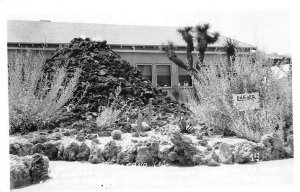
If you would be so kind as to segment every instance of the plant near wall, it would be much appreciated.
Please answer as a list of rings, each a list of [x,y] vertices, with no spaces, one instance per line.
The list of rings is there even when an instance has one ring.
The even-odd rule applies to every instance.
[[[207,22],[206,24],[200,25],[196,25],[196,27],[193,27],[189,26],[182,28],[180,28],[176,31],[179,33],[186,44],[187,59],[187,63],[186,63],[179,58],[176,53],[175,54],[176,49],[173,42],[169,41],[167,45],[163,45],[162,47],[162,51],[167,55],[168,59],[180,67],[189,71],[189,72],[192,77],[197,79],[197,75],[196,74],[199,68],[199,65],[197,70],[195,67],[195,64],[203,64],[204,60],[204,54],[206,50],[208,45],[211,44],[215,43],[218,39],[220,35],[218,32],[214,32],[211,36],[209,32],[210,26]],[[196,50],[198,53],[198,57],[199,61],[194,64],[192,52],[194,51],[194,50],[196,46]],[[194,40],[196,43],[196,45],[194,45]]]
[[[187,103],[192,111],[193,111],[199,122],[205,123],[209,127],[213,128],[214,132],[227,136],[231,135],[235,135],[239,137],[258,142],[263,134],[276,133],[280,136],[282,140],[286,139],[287,133],[293,130],[288,121],[292,121],[292,91],[289,85],[288,78],[276,80],[273,75],[271,69],[272,64],[268,60],[261,56],[254,55],[253,57],[246,56],[242,57],[236,57],[233,67],[235,71],[234,75],[227,73],[227,60],[221,58],[218,66],[211,66],[204,71],[198,73],[199,79],[206,83],[195,82],[195,86],[199,100],[191,100]],[[241,111],[234,107],[232,94],[252,93],[258,91],[260,99],[260,107],[257,109]],[[286,82],[284,87],[282,82]]]
[[[238,43],[238,42],[230,38],[227,38],[225,41],[225,43],[223,45],[227,60],[227,65],[229,69],[231,68],[231,64],[234,63],[235,59],[237,53],[239,48]]]
[[[215,32],[210,35],[209,30],[211,27],[212,26],[208,23],[202,25],[198,25],[195,27],[196,33],[196,39],[197,45],[196,49],[198,52],[198,56],[200,63],[200,64],[204,64],[204,56],[208,45],[211,44],[215,43],[219,38],[220,34],[217,32]]]
[[[58,69],[51,79],[46,77],[43,72],[43,68],[45,63],[45,55],[40,52],[36,54],[29,51],[24,51],[22,52],[15,52],[9,55],[8,72],[8,82],[9,104],[10,133],[31,131],[46,128],[56,123],[60,119],[61,115],[64,110],[64,106],[69,100],[73,96],[73,92],[75,88],[80,74],[80,70],[76,70],[69,82],[64,82],[66,75],[65,69],[62,68]]]

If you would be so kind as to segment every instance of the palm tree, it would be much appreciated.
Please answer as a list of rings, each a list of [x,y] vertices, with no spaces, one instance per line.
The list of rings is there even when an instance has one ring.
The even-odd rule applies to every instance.
[[[218,32],[211,33],[213,34],[211,35],[209,34],[210,24],[207,23],[202,25],[197,25],[196,28],[196,39],[197,45],[196,49],[198,52],[198,57],[201,64],[203,64],[204,59],[204,55],[208,45],[211,44],[215,43],[218,39],[220,35]]]

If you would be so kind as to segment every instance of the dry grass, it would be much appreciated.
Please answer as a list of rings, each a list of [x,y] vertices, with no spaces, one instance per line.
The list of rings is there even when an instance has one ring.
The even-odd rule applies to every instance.
[[[62,108],[65,104],[72,96],[80,74],[80,70],[76,71],[73,78],[72,78],[65,87],[62,84],[66,76],[65,69],[59,69],[53,77],[51,81],[47,80],[48,78],[44,77],[43,71],[43,67],[46,59],[43,53],[35,53],[28,51],[13,52],[9,57],[8,71],[9,77],[9,85],[8,89],[9,93],[9,101],[10,133],[28,130],[29,131],[44,128],[51,123],[53,123],[59,119]]]
[[[287,123],[292,117],[292,93],[291,86],[280,86],[280,83],[273,76],[271,70],[271,62],[265,59],[261,56],[255,56],[253,57],[246,56],[242,57],[237,57],[232,68],[230,73],[227,72],[225,59],[220,58],[218,62],[218,66],[212,65],[208,68],[202,70],[198,75],[202,81],[195,84],[199,101],[191,99],[189,102],[190,109],[195,113],[198,120],[213,128],[216,132],[224,134],[233,133],[240,137],[255,141],[259,141],[263,134],[276,132],[283,139],[284,131],[287,131]],[[232,94],[250,93],[253,92],[259,92],[260,100],[260,108],[254,110],[240,111],[233,106]]]
[[[105,107],[100,113],[96,120],[97,126],[101,128],[100,129],[99,131],[101,131],[110,127],[117,119],[121,111],[120,110],[116,110],[111,107]]]

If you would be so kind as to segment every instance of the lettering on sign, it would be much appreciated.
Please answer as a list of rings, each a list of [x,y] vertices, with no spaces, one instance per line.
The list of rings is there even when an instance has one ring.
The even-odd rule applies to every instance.
[[[234,107],[241,111],[249,110],[258,109],[260,105],[259,102],[259,94],[258,92],[254,92],[252,93],[236,94],[232,94],[233,98],[233,101]]]

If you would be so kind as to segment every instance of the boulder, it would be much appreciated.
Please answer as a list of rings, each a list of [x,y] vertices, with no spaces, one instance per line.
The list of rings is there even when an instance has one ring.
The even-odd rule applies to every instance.
[[[19,150],[18,155],[22,157],[25,156],[30,155],[31,147],[33,147],[33,144],[28,142],[29,143],[25,143]]]
[[[101,137],[107,137],[111,136],[111,131],[102,131],[98,133],[98,136]]]
[[[10,155],[10,188],[12,189],[25,186],[30,185],[32,182],[30,174],[30,169],[22,162],[21,158],[16,155]]]
[[[91,146],[90,155],[88,161],[91,163],[96,164],[104,162],[104,159],[102,155],[102,151],[100,147],[96,144],[94,143],[93,142]]]
[[[44,145],[44,152],[45,156],[46,156],[51,160],[56,160],[58,156],[58,153],[59,149],[56,143],[49,141],[47,142],[45,142]]]
[[[287,154],[288,157],[290,158],[294,157],[294,148],[293,135],[289,135],[287,138],[287,142],[285,150]]]
[[[272,134],[267,134],[262,136],[261,139],[260,143],[261,143],[265,146],[267,150],[270,154],[270,160],[282,159],[286,157],[286,153],[284,143],[278,136],[276,133],[270,133]]]
[[[233,164],[234,162],[234,156],[232,152],[233,150],[230,145],[225,143],[221,143],[220,145],[219,143],[219,147],[217,151],[216,149],[216,153],[218,157],[218,161],[219,163],[228,164]]]
[[[193,156],[200,153],[200,150],[196,147],[193,144],[191,139],[185,136],[178,132],[175,132],[171,134],[171,139],[170,139],[173,144],[172,148],[167,148],[163,150],[161,156],[163,161],[166,161],[167,163],[171,163],[180,165],[185,166],[190,166],[195,164],[194,159],[193,161]]]
[[[137,148],[137,152],[136,163],[143,164],[152,165],[157,164],[155,163],[159,161],[158,157],[159,149],[159,143],[157,142],[152,142],[145,145],[138,147]]]
[[[63,160],[64,159],[63,156],[64,152],[64,148],[65,148],[63,144],[59,142],[57,142],[56,145],[58,149],[57,158],[59,160]]]
[[[220,161],[217,159],[219,159],[217,154],[216,154],[214,150],[211,151],[207,153],[209,154],[205,154],[205,156],[202,160],[202,164],[204,164],[208,166],[217,166],[221,165],[217,162]]]
[[[62,136],[62,134],[58,132],[56,132],[48,136],[49,140],[55,140],[53,141],[61,140]]]
[[[100,144],[100,143],[99,139],[96,138],[91,141],[94,142],[96,144]]]
[[[85,136],[83,135],[79,135],[76,137],[76,141],[77,140],[81,142],[85,140]]]
[[[146,122],[142,122],[141,130],[139,131],[147,132],[145,131],[150,131],[151,129],[151,128]],[[137,129],[138,125],[136,124],[131,124],[131,129],[132,127],[133,131],[137,131]]]
[[[87,144],[83,143],[80,145],[78,156],[77,154],[76,159],[79,161],[88,161],[90,154],[90,149]]]
[[[125,164],[125,165],[129,163],[134,163],[136,162],[137,152],[137,147],[140,145],[136,144],[133,144],[126,146],[125,150],[120,152],[117,157],[117,163],[120,164]]]
[[[97,134],[88,134],[86,138],[87,139],[92,140],[97,138]]]
[[[233,152],[234,156],[234,162],[237,163],[241,164],[246,163],[254,163],[257,161],[253,158],[259,154],[257,150],[255,150],[255,145],[249,142],[243,142],[235,145]]]
[[[9,154],[18,155],[19,151],[20,147],[21,148],[19,144],[15,143],[10,143],[9,146]]]
[[[38,143],[34,145],[33,145],[30,150],[30,155],[32,155],[36,153],[39,153],[44,154],[45,148],[45,147],[42,143]]]
[[[31,139],[31,143],[36,144],[40,143],[44,143],[49,140],[45,135],[39,135],[35,137],[36,138]]]
[[[104,149],[102,153],[102,155],[106,161],[116,162],[117,160],[117,156],[118,154],[121,150],[121,146],[116,144],[116,142],[112,140],[113,141],[111,141],[106,144],[105,143]]]
[[[78,144],[74,142],[73,142],[67,146],[64,151],[63,155],[63,159],[69,161],[74,161],[76,160],[76,156],[77,156],[79,152],[79,148],[80,148]]]
[[[49,163],[49,159],[46,157],[38,153],[36,153],[32,156],[31,167],[31,174],[32,182],[35,183],[39,183],[40,181],[44,181],[48,179],[49,177],[48,173]]]

